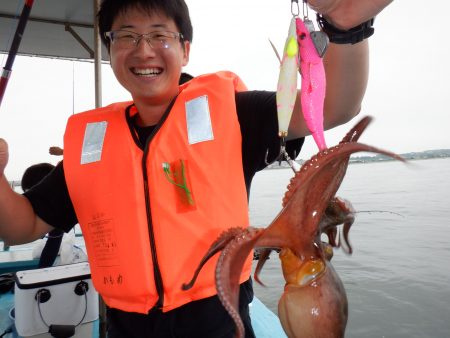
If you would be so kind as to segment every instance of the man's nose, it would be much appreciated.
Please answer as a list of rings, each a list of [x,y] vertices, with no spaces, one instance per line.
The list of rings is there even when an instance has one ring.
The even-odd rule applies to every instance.
[[[137,42],[135,49],[136,49],[136,52],[149,54],[147,53],[149,53],[153,55],[155,54],[155,50],[151,45],[149,41],[149,40],[142,36],[141,36]]]

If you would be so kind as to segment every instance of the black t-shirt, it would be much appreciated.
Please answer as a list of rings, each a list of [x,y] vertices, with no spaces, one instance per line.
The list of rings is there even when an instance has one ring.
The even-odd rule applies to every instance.
[[[278,125],[275,92],[263,91],[249,91],[236,93],[236,107],[242,135],[242,156],[244,175],[248,195],[250,190],[251,181],[256,172],[266,167],[266,152],[268,151],[267,161],[272,162],[278,156],[280,143],[278,135]],[[36,214],[42,219],[53,227],[68,231],[78,223],[72,203],[70,199],[65,179],[62,160],[51,173],[42,181],[24,194],[30,201]],[[288,141],[286,147],[291,159],[300,152],[304,138]],[[145,128],[136,128],[141,137],[149,136],[151,127]]]

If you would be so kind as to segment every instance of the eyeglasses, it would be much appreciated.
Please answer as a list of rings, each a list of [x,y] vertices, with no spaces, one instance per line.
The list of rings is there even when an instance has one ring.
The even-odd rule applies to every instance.
[[[105,32],[105,37],[109,39],[113,45],[117,48],[124,49],[129,49],[137,47],[139,43],[142,38],[154,49],[167,49],[172,47],[173,43],[176,39],[183,40],[183,36],[181,33],[168,31],[157,31],[151,32],[144,34],[139,34],[131,31],[123,30],[118,30],[114,31]]]

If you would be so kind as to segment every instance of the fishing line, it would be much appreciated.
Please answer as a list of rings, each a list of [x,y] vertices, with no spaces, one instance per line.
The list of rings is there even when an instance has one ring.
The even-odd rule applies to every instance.
[[[382,210],[358,210],[360,211],[355,211],[352,213],[383,213],[387,213],[403,217],[404,219],[405,217],[405,216],[399,213],[390,211]]]
[[[11,19],[10,30],[9,34],[8,35],[8,40],[7,40],[4,48],[2,49],[6,51],[11,44],[13,36],[14,36],[15,20],[16,19],[18,20],[20,16],[19,14],[21,1],[17,1],[17,7],[15,13],[14,19]],[[2,64],[2,69],[5,64],[5,57],[7,57],[8,53],[5,53],[3,56],[1,66]]]

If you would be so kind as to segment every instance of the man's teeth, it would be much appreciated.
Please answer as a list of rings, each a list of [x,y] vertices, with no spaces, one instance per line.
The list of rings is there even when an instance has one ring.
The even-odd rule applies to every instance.
[[[143,69],[133,68],[133,73],[137,75],[150,76],[152,76],[160,74],[162,71],[161,69],[155,68],[147,68]]]

